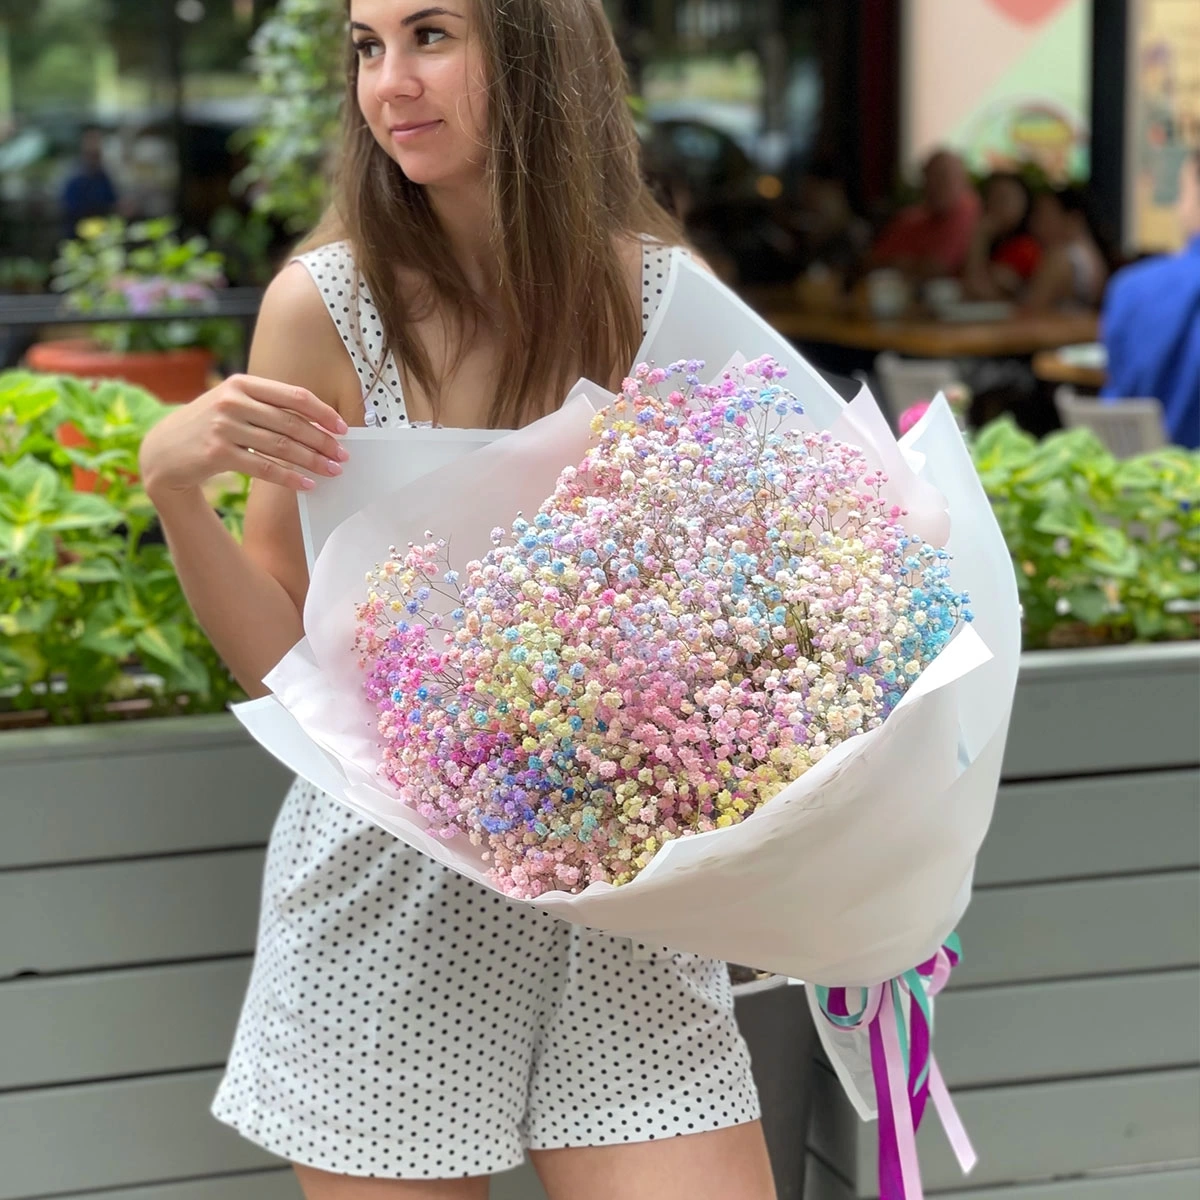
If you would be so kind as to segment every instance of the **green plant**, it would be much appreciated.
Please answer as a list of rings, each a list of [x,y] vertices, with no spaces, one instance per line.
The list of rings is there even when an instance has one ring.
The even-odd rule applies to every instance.
[[[49,268],[43,263],[26,256],[0,258],[0,293],[37,293],[43,291],[49,278]]]
[[[208,234],[211,243],[224,257],[227,274],[231,280],[246,286],[264,286],[270,282],[275,270],[271,252],[276,232],[270,220],[259,211],[244,213],[230,205],[224,205],[215,212],[209,226]]]
[[[161,218],[129,224],[119,217],[89,219],[79,223],[76,237],[63,243],[53,267],[52,289],[64,293],[68,309],[81,313],[127,312],[139,315],[162,312],[193,313],[217,308],[217,289],[225,285],[222,256],[211,250],[203,236],[180,241],[175,218]],[[103,323],[92,327],[91,338],[101,346],[119,352],[150,352],[204,346],[225,359],[238,351],[240,336],[236,323],[218,318],[182,316],[178,319]]]
[[[982,484],[991,501],[1015,565],[1024,618],[1026,648],[1082,642],[1179,639],[1197,637],[1196,613],[1200,610],[1200,453],[1172,447],[1126,460],[1116,460],[1088,429],[1061,431],[1038,442],[1006,417],[987,425],[973,441],[973,456]]]
[[[289,233],[301,233],[315,226],[327,202],[330,157],[338,135],[338,124],[344,85],[345,10],[341,0],[281,0],[258,29],[251,43],[252,65],[259,79],[259,92],[265,103],[262,121],[239,138],[251,161],[238,180],[251,197],[255,210],[282,223]]]
[[[167,409],[146,392],[121,383],[105,382],[94,387],[72,377],[0,372],[0,711],[43,709],[54,723],[102,720],[133,700],[135,708],[153,713],[220,710],[240,693],[189,611],[158,530],[153,510],[137,478],[137,452],[143,435]],[[239,529],[245,484],[225,487],[215,499],[231,529]],[[66,449],[58,443],[54,431],[68,420],[88,436],[92,449]],[[94,494],[77,493],[70,488],[73,463],[99,474],[99,490]]]

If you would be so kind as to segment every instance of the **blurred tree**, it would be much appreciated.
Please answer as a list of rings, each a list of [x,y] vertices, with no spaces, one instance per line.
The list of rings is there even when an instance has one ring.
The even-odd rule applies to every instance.
[[[266,108],[260,123],[243,139],[251,162],[239,180],[249,193],[256,211],[283,223],[291,233],[300,233],[314,226],[327,201],[330,160],[337,138],[342,95],[345,12],[341,0],[281,0],[259,28],[251,42],[253,62]]]

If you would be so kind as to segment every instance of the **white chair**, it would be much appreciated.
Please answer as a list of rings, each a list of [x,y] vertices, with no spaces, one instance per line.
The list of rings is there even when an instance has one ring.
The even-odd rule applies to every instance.
[[[1055,406],[1065,428],[1089,427],[1117,458],[1127,458],[1163,447],[1169,443],[1161,402],[1154,398],[1117,399],[1106,401],[1081,396],[1070,386],[1062,385],[1055,392]]]
[[[876,358],[874,368],[892,424],[897,427],[901,413],[916,403],[932,401],[938,393],[962,381],[953,363],[947,360],[927,359],[904,359],[891,351],[880,353]]]

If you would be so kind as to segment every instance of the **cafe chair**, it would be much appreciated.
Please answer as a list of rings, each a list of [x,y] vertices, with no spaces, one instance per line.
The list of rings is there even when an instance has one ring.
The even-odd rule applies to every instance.
[[[1139,398],[1104,400],[1081,396],[1068,384],[1055,389],[1055,405],[1064,428],[1086,427],[1091,430],[1117,458],[1128,458],[1169,444],[1162,405],[1156,398]]]
[[[875,360],[874,371],[879,382],[892,426],[897,428],[900,415],[914,404],[931,401],[942,391],[951,386],[960,384],[961,380],[955,365],[948,360],[928,359],[905,359],[889,351],[878,354]]]

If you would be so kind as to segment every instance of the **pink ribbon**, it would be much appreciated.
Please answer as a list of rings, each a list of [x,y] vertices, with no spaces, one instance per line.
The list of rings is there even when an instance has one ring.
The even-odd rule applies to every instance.
[[[898,978],[863,990],[862,1012],[850,1017],[844,989],[818,989],[821,1010],[834,1027],[843,1031],[868,1029],[879,1122],[879,1175],[881,1200],[924,1200],[915,1138],[927,1103],[931,1098],[964,1175],[972,1171],[978,1159],[931,1051],[932,1029],[932,998],[942,991],[959,956],[956,939],[951,939],[930,961]],[[904,993],[910,997],[907,1046],[902,1027]]]

